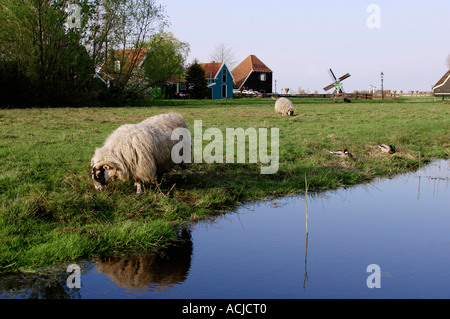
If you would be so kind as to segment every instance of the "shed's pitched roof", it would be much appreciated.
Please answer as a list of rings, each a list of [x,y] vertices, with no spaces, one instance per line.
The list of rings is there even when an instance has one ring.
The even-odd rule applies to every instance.
[[[269,68],[260,60],[254,55],[250,55],[239,64],[239,65],[234,68],[231,72],[235,80],[235,87],[240,88],[247,78],[252,71],[265,72],[271,72],[273,71]]]
[[[116,59],[122,59],[122,57],[124,57],[125,62],[130,62],[134,60],[135,58],[136,62],[136,66],[141,66],[146,56],[148,49],[143,49],[139,50],[133,49],[119,50],[115,52]]]
[[[207,79],[212,78],[212,79],[216,78],[217,74],[220,70],[223,64],[224,63],[217,63],[214,62],[210,63],[199,63],[201,67],[205,70],[205,78]]]
[[[443,85],[449,80],[450,76],[450,70],[433,86],[433,90]]]
[[[121,61],[122,67],[129,68],[130,63],[134,62],[136,67],[141,67],[145,59],[148,49],[144,48],[140,50],[135,49],[115,50],[112,56],[109,56],[107,62],[101,67],[100,72],[107,72],[108,66],[111,62],[111,60],[116,61]]]

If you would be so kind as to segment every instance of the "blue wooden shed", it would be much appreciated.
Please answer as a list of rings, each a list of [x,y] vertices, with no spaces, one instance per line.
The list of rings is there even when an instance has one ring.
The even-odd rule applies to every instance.
[[[233,98],[233,90],[234,80],[232,75],[230,71],[227,67],[225,63],[217,63],[214,62],[210,63],[199,63],[205,71],[205,77],[208,82],[208,87],[210,91],[209,98],[214,99]]]

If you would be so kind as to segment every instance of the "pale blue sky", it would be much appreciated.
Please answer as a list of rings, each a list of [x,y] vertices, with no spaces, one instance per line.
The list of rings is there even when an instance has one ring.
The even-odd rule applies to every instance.
[[[335,1],[247,0],[228,0],[223,2],[207,0],[156,0],[166,8],[171,25],[168,29],[180,40],[190,43],[191,52],[187,62],[196,58],[201,62],[209,62],[209,57],[214,48],[223,42],[233,49],[238,63],[253,53],[273,70],[278,90],[287,87],[297,91],[299,86],[312,91],[324,92],[322,88],[331,82],[327,71],[331,66],[337,77],[349,72],[353,76],[343,82],[346,91],[365,90],[369,84],[380,85],[380,71],[385,73],[385,89],[400,90],[429,90],[447,70],[446,58],[450,53],[450,0],[417,1],[411,0],[380,1],[350,0]],[[371,3],[380,7],[380,28],[369,28],[366,21],[373,13],[366,10]]]

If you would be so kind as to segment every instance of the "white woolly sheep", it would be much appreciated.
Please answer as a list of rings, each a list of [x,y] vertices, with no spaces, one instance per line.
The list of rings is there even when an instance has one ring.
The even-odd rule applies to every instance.
[[[293,104],[289,99],[282,97],[277,99],[276,98],[275,107],[275,111],[279,114],[283,116],[292,116],[294,115],[294,111]]]
[[[171,157],[172,148],[182,139],[172,140],[171,137],[173,130],[177,128],[188,128],[182,116],[175,113],[170,113],[153,116],[137,124],[126,124],[121,126],[111,133],[101,148],[97,148],[91,160],[91,173],[95,188],[102,191],[110,181],[117,180],[125,181],[130,180],[134,181],[137,188],[137,194],[142,193],[142,183],[155,182],[161,178],[163,174],[171,169],[174,164]],[[182,169],[184,180],[186,177],[186,170],[190,164],[183,161],[179,164]],[[191,148],[190,140],[182,138],[183,149]]]

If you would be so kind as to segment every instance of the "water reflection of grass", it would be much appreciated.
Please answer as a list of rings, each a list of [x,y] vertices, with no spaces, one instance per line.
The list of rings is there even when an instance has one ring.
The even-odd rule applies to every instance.
[[[150,107],[0,110],[0,154],[2,169],[0,173],[0,270],[34,269],[51,264],[65,262],[95,255],[119,254],[125,251],[140,252],[164,246],[176,237],[179,226],[194,219],[200,219],[228,210],[245,201],[296,193],[305,190],[305,175],[311,192],[337,188],[370,180],[376,176],[394,174],[406,169],[414,168],[433,157],[448,156],[448,133],[449,113],[446,105],[428,99],[421,101],[355,101],[351,104],[335,104],[328,100],[316,99],[293,99],[297,116],[288,118],[277,116],[273,110],[273,100],[256,98],[218,101],[162,101]],[[203,129],[215,126],[224,132],[227,127],[280,128],[280,165],[278,173],[273,175],[260,175],[260,164],[194,164],[187,184],[182,183],[180,172],[176,170],[165,176],[159,189],[148,185],[146,195],[135,197],[133,183],[116,183],[101,193],[94,191],[89,174],[89,162],[95,147],[101,145],[108,134],[121,124],[137,122],[151,115],[166,112],[174,109],[186,118],[192,133],[194,120],[203,120]],[[332,158],[327,151],[348,148],[356,156],[351,159]],[[382,143],[395,144],[398,150],[394,155],[381,154],[376,147]]]

